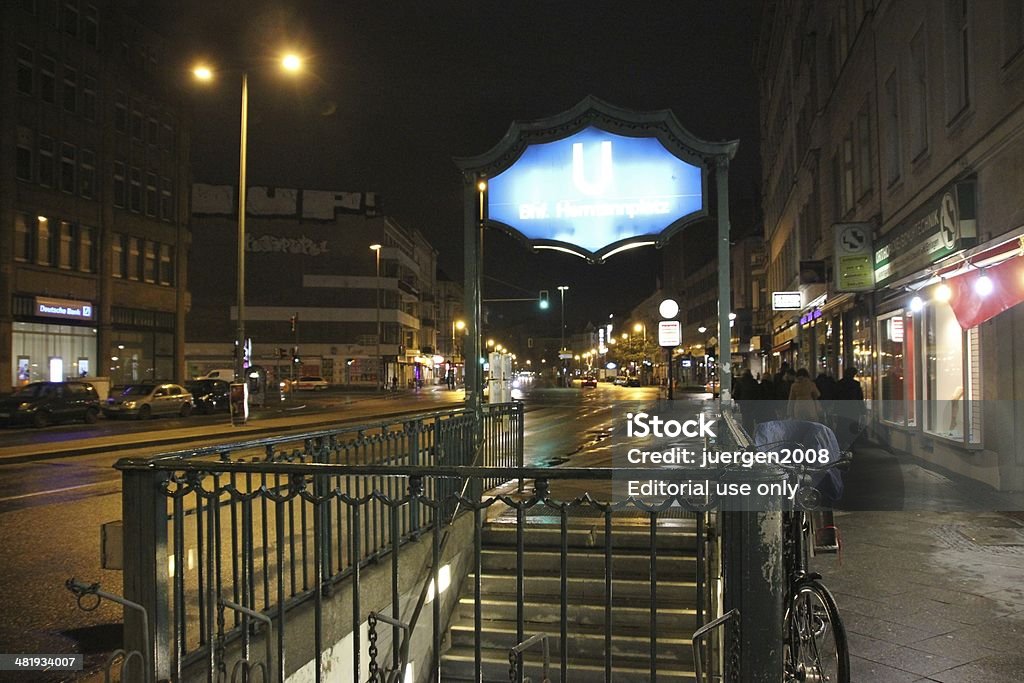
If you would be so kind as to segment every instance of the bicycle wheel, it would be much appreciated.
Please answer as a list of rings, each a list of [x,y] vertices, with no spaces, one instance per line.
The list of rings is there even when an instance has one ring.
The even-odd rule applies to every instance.
[[[825,586],[815,579],[806,579],[798,583],[789,601],[785,618],[784,650],[785,682],[818,683],[850,683],[850,668],[847,638],[834,598]]]

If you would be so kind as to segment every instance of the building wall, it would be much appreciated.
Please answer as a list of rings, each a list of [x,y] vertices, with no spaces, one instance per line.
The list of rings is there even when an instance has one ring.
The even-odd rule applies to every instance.
[[[1024,183],[1024,19],[1020,3],[971,0],[849,0],[842,2],[791,1],[762,4],[762,29],[755,55],[762,90],[765,234],[769,247],[769,290],[798,286],[814,305],[797,312],[776,313],[773,318],[775,359],[835,374],[855,365],[872,403],[875,434],[885,442],[947,468],[1004,489],[1021,489],[1024,442],[1018,438],[1022,384],[1020,326],[1024,311],[1019,303],[979,324],[963,329],[954,313],[958,289],[951,300],[940,287],[978,276],[978,266],[1024,258],[1012,249],[1024,228],[1024,209],[1019,190]],[[824,285],[810,285],[792,270],[793,261],[822,260],[834,271],[833,232],[835,223],[861,223],[872,234],[874,287],[856,292],[838,292],[834,278]]]
[[[169,77],[170,50],[157,35],[115,9],[116,3],[99,1],[91,3],[4,3],[0,9],[0,90],[4,103],[0,110],[0,327],[0,390],[26,381],[50,378],[49,362],[58,360],[62,376],[110,376],[114,383],[143,379],[184,377],[184,312],[189,302],[185,263],[188,252],[189,123]],[[90,317],[40,315],[38,297],[67,301],[92,312]]]
[[[436,252],[419,233],[377,213],[375,194],[255,187],[247,191],[245,313],[246,336],[252,340],[251,363],[273,368],[276,375],[321,374],[332,383],[373,385],[396,378],[404,385],[415,378],[432,380],[433,357],[437,343]],[[192,228],[196,239],[190,263],[194,302],[187,319],[189,373],[198,374],[209,367],[231,367],[237,333],[237,284],[236,255],[238,228],[233,187],[197,184],[194,191]],[[377,253],[369,247],[380,243],[378,276]],[[378,293],[380,333],[378,350]]]

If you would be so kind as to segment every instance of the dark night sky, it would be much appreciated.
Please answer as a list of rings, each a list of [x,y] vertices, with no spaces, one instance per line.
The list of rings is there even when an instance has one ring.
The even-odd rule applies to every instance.
[[[439,250],[441,265],[452,277],[461,277],[461,181],[452,157],[484,153],[499,141],[513,120],[543,118],[568,109],[589,93],[632,110],[671,109],[691,132],[708,140],[741,139],[731,174],[733,234],[749,231],[758,197],[757,91],[751,64],[758,3],[753,0],[718,0],[549,2],[389,1],[165,1],[146,3],[147,18],[154,18],[186,63],[195,55],[257,63],[274,58],[279,46],[296,45],[309,57],[310,72],[301,79],[285,80],[271,67],[250,69],[249,184],[379,192],[385,211],[406,225],[420,229]],[[566,254],[533,254],[503,234],[488,232],[485,273],[533,292],[565,283],[572,287],[566,311],[572,324],[626,310],[651,292],[660,266],[660,252],[646,248],[614,256],[607,264],[592,266]],[[188,84],[185,96],[193,110],[193,175],[196,182],[237,183],[238,77],[226,77],[220,87],[200,89]],[[487,280],[484,296],[519,296],[523,293]]]

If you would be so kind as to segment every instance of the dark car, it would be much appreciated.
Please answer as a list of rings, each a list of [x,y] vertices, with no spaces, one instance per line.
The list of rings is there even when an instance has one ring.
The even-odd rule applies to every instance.
[[[230,411],[230,384],[226,381],[218,379],[200,379],[184,383],[186,387],[193,397],[193,407],[197,412],[205,414],[221,411]]]
[[[43,427],[52,423],[81,420],[91,424],[96,421],[100,411],[100,400],[96,389],[88,382],[34,382],[24,386],[11,395],[0,399],[0,424],[29,423],[36,427]]]
[[[642,386],[641,382],[639,377],[633,376],[628,378],[626,386],[631,387],[638,387]]]
[[[582,379],[581,384],[581,388],[588,388],[586,387],[597,388],[597,381],[595,377],[591,376],[587,376]]]

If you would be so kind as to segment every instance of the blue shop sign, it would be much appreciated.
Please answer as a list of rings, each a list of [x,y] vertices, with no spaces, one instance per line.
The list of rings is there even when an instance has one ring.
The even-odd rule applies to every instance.
[[[591,126],[560,140],[529,145],[511,166],[488,180],[488,219],[521,234],[535,246],[562,248],[583,256],[604,256],[625,247],[656,242],[660,234],[681,219],[704,210],[703,173],[701,168],[684,161],[671,152],[655,137],[636,138],[612,133]]]

